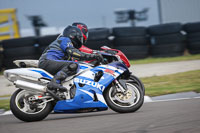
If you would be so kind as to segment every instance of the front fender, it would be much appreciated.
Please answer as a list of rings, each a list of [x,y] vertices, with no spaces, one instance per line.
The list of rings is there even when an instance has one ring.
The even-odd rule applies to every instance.
[[[115,67],[122,70],[123,71],[124,71],[122,75],[123,75],[125,79],[128,79],[130,77],[131,73],[126,65],[121,62],[113,62],[108,64],[108,65]]]

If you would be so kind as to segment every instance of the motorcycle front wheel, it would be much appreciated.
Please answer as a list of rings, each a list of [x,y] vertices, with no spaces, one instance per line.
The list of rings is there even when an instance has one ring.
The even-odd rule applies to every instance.
[[[46,99],[36,100],[30,100],[35,98],[34,97],[35,93],[30,91],[19,89],[11,96],[10,104],[10,108],[15,117],[16,117],[21,120],[27,122],[39,121],[42,120],[48,116],[48,115],[52,110],[52,105],[50,102],[46,102],[45,103]]]
[[[129,81],[130,79],[131,81],[132,82],[138,85],[139,88],[142,89],[143,93],[144,96],[145,94],[145,88],[141,80],[135,76],[134,75],[130,75]]]
[[[133,83],[128,83],[128,82],[126,83],[127,89],[125,93],[116,90],[116,87],[111,87],[106,90],[105,89],[104,97],[106,101],[106,102],[111,109],[117,112],[122,113],[127,113],[134,112],[141,108],[142,104],[143,106],[144,98],[144,94],[142,90],[137,84]]]

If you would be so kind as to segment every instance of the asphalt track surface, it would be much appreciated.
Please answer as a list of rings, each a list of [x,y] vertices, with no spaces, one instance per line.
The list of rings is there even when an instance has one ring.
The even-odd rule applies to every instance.
[[[192,99],[185,99],[172,101],[152,102],[148,103],[144,103],[141,109],[134,113],[121,114],[114,112],[111,110],[100,112],[91,113],[69,114],[50,114],[45,120],[37,122],[28,122],[30,123],[23,122],[17,119],[12,115],[0,116],[0,133],[200,133],[200,98],[194,98]]]

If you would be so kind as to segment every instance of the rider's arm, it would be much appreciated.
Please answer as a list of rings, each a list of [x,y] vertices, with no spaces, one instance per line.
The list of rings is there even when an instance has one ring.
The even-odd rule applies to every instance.
[[[60,43],[60,47],[63,51],[67,51],[65,52],[72,57],[77,59],[80,60],[90,60],[97,59],[98,61],[102,61],[102,56],[94,54],[90,54],[82,52],[75,48],[74,48],[72,43],[70,39],[66,37],[60,37],[58,40],[59,45]]]
[[[70,47],[66,49],[66,51],[71,57],[78,58],[80,60],[90,60],[94,59],[101,60],[100,58],[102,58],[98,55],[94,54],[89,54],[81,52],[77,49],[72,47]]]

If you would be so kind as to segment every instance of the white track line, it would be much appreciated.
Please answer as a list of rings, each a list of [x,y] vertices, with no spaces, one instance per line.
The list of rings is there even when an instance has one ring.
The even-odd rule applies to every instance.
[[[160,100],[155,100],[151,102],[161,102],[174,101],[184,100],[195,99],[200,99],[200,97],[192,97],[190,98],[180,98],[174,99]]]

